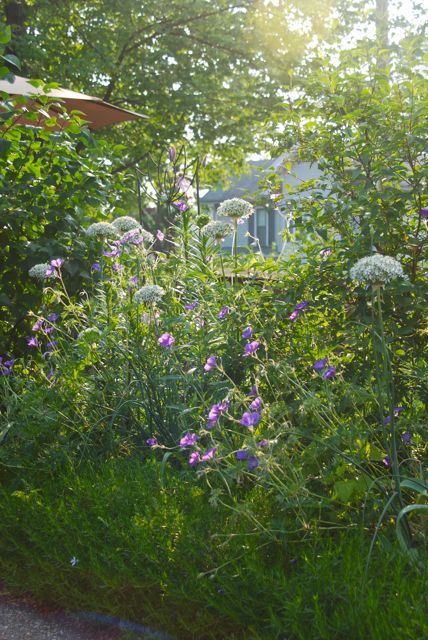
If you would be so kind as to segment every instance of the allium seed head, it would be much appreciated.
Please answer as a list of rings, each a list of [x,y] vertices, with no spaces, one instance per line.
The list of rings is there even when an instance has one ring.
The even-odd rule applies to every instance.
[[[28,272],[30,277],[40,280],[44,280],[48,275],[51,268],[51,265],[47,263],[43,263],[41,264],[37,264],[30,268],[29,272]]]
[[[116,228],[112,224],[105,222],[97,222],[99,223],[94,223],[89,226],[86,230],[86,235],[90,237],[97,237],[102,238],[113,237],[117,237],[118,233]]]
[[[142,302],[149,304],[153,304],[159,302],[162,298],[166,291],[161,287],[157,285],[152,284],[144,286],[135,292],[134,301],[138,304]]]
[[[254,212],[254,208],[252,204],[242,199],[238,198],[234,198],[223,201],[220,205],[217,211],[219,215],[225,216],[236,220],[249,218]]]
[[[140,225],[137,220],[136,220],[130,216],[120,216],[113,221],[112,224],[116,229],[122,233],[124,233],[136,228],[140,227]]]
[[[363,284],[382,285],[387,283],[396,278],[404,278],[404,273],[401,264],[395,259],[389,256],[385,256],[380,254],[375,254],[361,259],[351,268],[350,273],[351,278],[355,281]]]
[[[233,232],[232,225],[226,222],[216,221],[212,221],[207,224],[201,229],[201,233],[206,237],[216,241],[220,241],[222,240]]]

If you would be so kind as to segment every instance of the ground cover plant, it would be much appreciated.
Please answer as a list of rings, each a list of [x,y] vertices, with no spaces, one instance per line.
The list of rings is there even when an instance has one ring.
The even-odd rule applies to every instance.
[[[28,358],[3,357],[1,382],[3,390],[0,458],[2,485],[2,574],[11,584],[23,585],[23,568],[33,570],[28,586],[42,597],[79,607],[129,616],[184,638],[343,638],[345,632],[356,638],[405,637],[422,637],[427,634],[423,594],[426,583],[426,477],[424,472],[426,397],[426,371],[418,342],[410,343],[394,322],[402,304],[417,293],[406,263],[378,252],[356,256],[338,243],[337,250],[308,241],[306,251],[286,261],[237,251],[236,234],[240,219],[252,215],[252,206],[239,198],[223,202],[224,222],[211,222],[201,212],[195,189],[203,163],[193,163],[195,174],[183,175],[179,165],[184,155],[170,148],[159,171],[169,226],[152,234],[130,215],[82,227],[81,237],[93,283],[78,296],[70,296],[62,276],[66,262],[62,256],[32,266],[28,274],[43,290],[43,305],[30,311],[32,326],[27,339]],[[220,241],[230,233],[234,236],[232,255],[223,253]],[[406,366],[397,366],[390,353],[406,349]],[[377,621],[362,623],[363,613],[377,612]],[[63,586],[59,589],[55,576],[60,570]],[[403,601],[415,615],[404,614]]]

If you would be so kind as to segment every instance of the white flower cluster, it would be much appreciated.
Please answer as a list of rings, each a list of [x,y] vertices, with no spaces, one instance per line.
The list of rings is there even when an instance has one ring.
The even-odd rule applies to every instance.
[[[99,237],[103,238],[112,237],[117,237],[117,231],[115,227],[111,224],[106,222],[97,222],[99,223],[94,223],[89,226],[86,230],[86,234],[90,237]]]
[[[244,219],[248,218],[252,215],[254,211],[254,207],[248,202],[242,199],[237,198],[233,198],[223,201],[217,210],[217,214],[229,217],[233,219]]]
[[[133,229],[140,227],[139,222],[130,216],[121,216],[116,218],[112,223],[115,228],[122,233],[124,233]]]
[[[43,280],[47,277],[46,274],[51,268],[51,265],[47,263],[43,263],[41,264],[37,264],[33,266],[33,267],[29,269],[29,276],[32,277],[36,279]]]
[[[145,285],[137,291],[134,296],[134,301],[138,304],[142,302],[149,304],[153,304],[160,301],[163,296],[165,292],[163,288],[157,285]]]
[[[385,284],[396,278],[404,278],[404,273],[401,264],[395,259],[389,256],[385,256],[380,254],[373,254],[373,255],[362,258],[351,268],[350,273],[351,278],[358,282],[368,284]]]
[[[201,233],[205,236],[214,240],[220,241],[232,233],[233,229],[231,224],[227,222],[216,221],[212,221],[207,224],[201,229]]]

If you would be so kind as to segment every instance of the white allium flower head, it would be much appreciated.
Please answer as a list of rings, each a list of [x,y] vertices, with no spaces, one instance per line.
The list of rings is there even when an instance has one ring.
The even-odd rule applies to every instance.
[[[130,216],[121,216],[116,218],[112,223],[115,228],[121,232],[124,233],[133,229],[140,227],[140,225],[137,220],[136,220]]]
[[[233,219],[245,219],[250,217],[254,213],[254,208],[252,204],[242,199],[237,198],[234,198],[223,201],[217,210],[217,214],[229,217]]]
[[[112,224],[105,222],[97,222],[99,223],[94,223],[89,226],[86,230],[86,234],[90,237],[105,237],[103,238],[112,237],[117,237],[118,233],[116,228]]]
[[[142,302],[149,304],[153,304],[160,301],[163,296],[165,292],[163,288],[157,285],[152,284],[144,286],[137,291],[134,296],[134,301],[138,304]]]
[[[396,259],[389,256],[385,256],[380,254],[373,254],[373,255],[362,258],[351,268],[350,273],[351,278],[356,281],[365,284],[372,284],[374,285],[385,284],[396,278],[404,278],[404,274],[402,266]]]
[[[36,279],[43,280],[47,277],[46,275],[47,271],[51,269],[51,265],[47,263],[43,263],[41,264],[37,264],[30,268],[28,274],[29,272],[29,276]]]
[[[212,239],[220,241],[233,232],[233,229],[231,224],[227,222],[216,221],[212,221],[207,224],[201,229],[201,233],[205,236]]]

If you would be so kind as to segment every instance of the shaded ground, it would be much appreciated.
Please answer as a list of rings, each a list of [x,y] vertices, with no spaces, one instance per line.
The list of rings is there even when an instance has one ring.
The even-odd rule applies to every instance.
[[[75,615],[38,606],[29,598],[23,597],[15,597],[0,585],[0,640],[122,640],[134,638],[148,638],[149,636],[132,634],[113,628],[109,625],[81,620]]]

